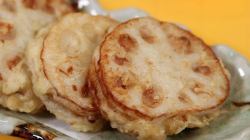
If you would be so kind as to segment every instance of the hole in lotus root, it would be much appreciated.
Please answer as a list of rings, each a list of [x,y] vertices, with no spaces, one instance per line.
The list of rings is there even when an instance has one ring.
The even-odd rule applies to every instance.
[[[21,57],[17,56],[16,56],[15,57],[7,61],[7,65],[10,70],[11,70],[15,67],[16,67],[18,63],[22,60]]]
[[[158,106],[162,103],[163,99],[160,95],[156,93],[156,92],[153,88],[149,88],[145,90],[144,91],[142,96],[142,100],[143,104],[144,104],[149,107],[154,108]]]
[[[154,43],[155,41],[155,36],[153,36],[149,29],[146,28],[148,27],[145,27],[140,29],[140,34],[143,40],[150,44]]]
[[[128,52],[137,47],[137,41],[133,38],[127,34],[121,34],[119,37],[118,41],[121,47],[123,47],[125,50],[126,51]]]
[[[211,74],[211,69],[207,66],[196,66],[198,67],[194,67],[193,70],[195,72],[200,73],[204,75],[207,75]]]
[[[183,36],[179,37],[178,37],[171,35],[167,37],[169,38],[171,44],[174,48],[174,51],[180,54],[182,53],[187,54],[191,54],[193,52],[192,49],[191,43],[189,39],[188,38]]]
[[[0,40],[9,40],[14,38],[14,29],[13,25],[12,25],[8,23],[2,22],[0,20]]]
[[[116,55],[115,54],[114,60],[116,64],[120,65],[124,65],[124,63],[128,62],[127,58],[120,57]]]

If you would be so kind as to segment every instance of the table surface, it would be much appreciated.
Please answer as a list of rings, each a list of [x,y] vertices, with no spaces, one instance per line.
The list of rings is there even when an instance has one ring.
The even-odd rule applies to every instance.
[[[100,0],[103,7],[110,10],[120,8],[131,7],[135,7],[144,10],[154,17],[161,20],[183,24],[184,25],[191,29],[193,33],[202,38],[210,45],[223,44],[227,45],[239,52],[244,56],[250,60],[250,0]]]

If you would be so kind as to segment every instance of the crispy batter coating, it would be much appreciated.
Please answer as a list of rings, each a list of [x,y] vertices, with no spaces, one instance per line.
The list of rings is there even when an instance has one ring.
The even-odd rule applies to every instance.
[[[98,46],[109,29],[116,25],[116,21],[111,20],[107,17],[99,16],[92,16],[81,13],[74,13],[66,16],[49,27],[42,30],[40,32],[36,39],[29,46],[27,52],[27,59],[32,75],[32,80],[35,93],[43,102],[48,110],[52,113],[59,119],[64,121],[69,124],[75,129],[79,131],[98,131],[103,127],[105,123],[102,118],[97,107],[95,105],[92,97],[87,88],[88,69],[95,47]]]
[[[140,18],[130,20],[117,26],[105,39],[98,49],[96,49],[90,72],[89,84],[90,91],[96,96],[96,102],[105,118],[111,122],[112,127],[117,129],[122,132],[137,135],[138,139],[147,140],[163,140],[168,135],[176,134],[187,128],[202,127],[206,125],[219,114],[219,106],[224,103],[229,93],[229,81],[223,66],[210,48],[201,40],[189,32],[180,28],[173,24],[164,22],[160,22],[151,18]]]
[[[51,22],[58,17],[74,10],[68,0],[60,0],[60,4],[58,0],[54,1],[40,0],[0,0],[0,64],[0,104],[5,107],[15,111],[18,111],[30,113],[35,113],[43,106],[41,102],[38,98],[33,95],[32,86],[24,59],[24,55],[25,49],[28,43],[34,36],[39,29]]]

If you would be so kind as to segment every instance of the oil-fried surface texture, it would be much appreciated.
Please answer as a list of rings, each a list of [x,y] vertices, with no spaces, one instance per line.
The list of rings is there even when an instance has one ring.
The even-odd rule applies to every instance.
[[[188,127],[200,127],[204,126],[218,114],[218,106],[224,102],[229,93],[229,81],[222,66],[209,46],[189,32],[182,29],[173,24],[161,22],[155,20],[151,18],[140,18],[133,19],[118,26],[108,35],[95,54],[92,66],[92,76],[89,83],[93,93],[95,93],[97,101],[103,115],[110,120],[112,127],[117,128],[122,132],[136,134],[139,139],[164,139],[166,135],[176,134]]]
[[[116,22],[106,17],[98,16],[92,16],[80,13],[73,13],[75,14],[70,14],[64,17],[53,25],[50,30],[47,29],[41,30],[35,41],[34,41],[28,46],[27,57],[32,75],[32,80],[35,92],[42,100],[48,110],[52,113],[56,115],[56,117],[68,123],[77,130],[82,131],[96,131],[101,129],[104,123],[101,118],[98,110],[94,104],[92,96],[89,93],[87,87],[86,80],[88,76],[88,69],[92,56],[92,54],[96,46],[98,46],[109,29],[116,25]]]
[[[33,95],[31,88],[31,82],[28,76],[29,74],[26,67],[24,59],[24,51],[26,47],[28,42],[33,38],[35,33],[42,27],[46,25],[55,19],[55,18],[72,11],[73,9],[68,0],[60,0],[60,4],[58,0],[54,1],[42,0],[0,0],[0,65],[0,104],[3,106],[15,111],[28,112],[35,112],[41,108],[42,104],[40,100]],[[40,6],[32,6],[34,5],[38,5],[38,2]]]
[[[228,80],[221,65],[209,47],[204,44],[199,40],[190,34],[180,29],[174,25],[166,23],[161,24],[156,21],[148,19],[143,19],[139,20],[134,20],[125,24],[121,25],[107,37],[101,47],[100,65],[102,74],[102,78],[109,95],[117,102],[132,110],[136,110],[137,112],[149,117],[157,117],[163,115],[174,115],[181,111],[186,111],[203,110],[215,107],[224,101],[228,94]]]

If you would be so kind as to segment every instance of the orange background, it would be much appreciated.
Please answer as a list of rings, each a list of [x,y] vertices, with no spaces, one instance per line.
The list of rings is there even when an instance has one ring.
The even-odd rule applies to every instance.
[[[99,0],[104,8],[109,10],[113,9],[129,7],[135,7],[144,10],[154,17],[161,20],[179,23],[184,25],[191,29],[193,33],[204,39],[204,41],[211,45],[220,44],[225,44],[229,46],[239,52],[250,60],[250,0]]]
[[[25,140],[20,138],[10,136],[0,135],[0,140]]]

